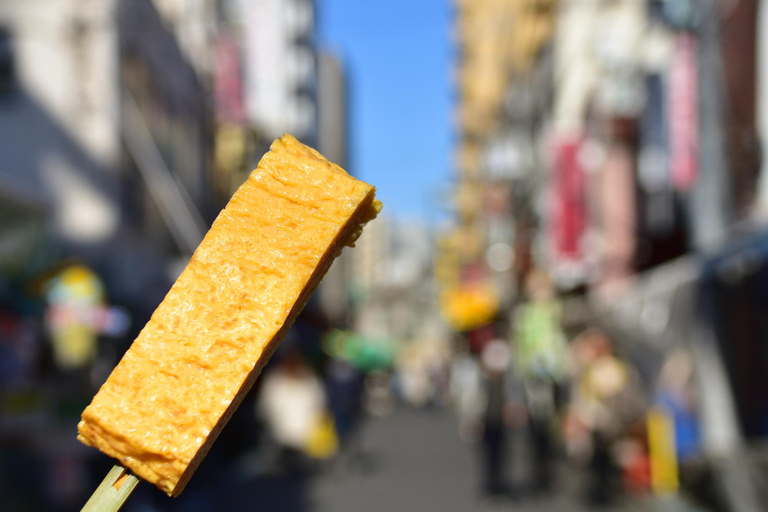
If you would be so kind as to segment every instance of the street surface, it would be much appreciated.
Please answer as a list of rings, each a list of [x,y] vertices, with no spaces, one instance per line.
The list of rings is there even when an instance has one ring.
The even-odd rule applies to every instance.
[[[528,457],[522,434],[513,444],[511,455],[517,454],[511,476],[518,486],[518,496],[513,500],[489,500],[480,494],[480,461],[474,447],[463,443],[458,436],[456,422],[450,414],[440,410],[399,410],[389,417],[369,419],[363,427],[361,457],[353,458],[349,464],[335,464],[310,473],[285,475],[265,473],[255,478],[244,478],[217,468],[214,464],[202,465],[195,485],[190,485],[180,498],[168,499],[149,485],[141,486],[131,499],[126,512],[154,512],[160,510],[191,512],[225,511],[233,512],[492,512],[508,510],[518,512],[581,512],[586,510],[641,512],[691,512],[695,510],[677,501],[656,502],[649,499],[635,500],[624,498],[609,507],[591,508],[584,502],[584,473],[562,463],[558,468],[556,481],[552,491],[536,495],[526,490]]]
[[[358,511],[362,512],[429,511],[453,512],[511,510],[524,512],[573,511],[589,510],[579,489],[580,476],[561,467],[554,490],[546,494],[534,496],[525,492],[525,454],[522,439],[514,443],[512,454],[519,452],[511,475],[518,484],[520,496],[513,501],[490,501],[480,495],[480,458],[474,447],[461,442],[457,432],[456,423],[448,413],[436,411],[400,411],[390,417],[370,420],[366,427],[363,444],[369,459],[359,471],[344,475],[324,474],[310,485],[310,501],[318,512]],[[622,502],[615,507],[600,510],[644,511],[649,508],[647,504]]]

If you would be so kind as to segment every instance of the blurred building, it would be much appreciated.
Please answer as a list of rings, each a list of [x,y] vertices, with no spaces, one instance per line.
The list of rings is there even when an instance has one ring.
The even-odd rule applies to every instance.
[[[115,4],[100,1],[94,5],[37,1],[4,3],[0,8],[0,26],[4,74],[0,122],[2,161],[0,166],[4,195],[24,205],[8,214],[27,217],[31,207],[47,220],[45,226],[58,240],[87,247],[102,245],[118,231],[121,222],[116,200],[120,151],[118,120],[117,31],[114,15]],[[5,206],[14,209],[13,202]]]
[[[431,235],[427,226],[416,223],[397,222],[384,215],[371,222],[356,244],[356,249],[351,254],[352,269],[351,284],[355,316],[353,325],[356,331],[371,338],[386,339],[393,343],[407,343],[422,340],[434,327],[432,320],[437,318],[433,299],[434,295],[432,272],[433,253]]]
[[[317,56],[317,103],[318,115],[317,146],[322,154],[345,169],[349,166],[349,150],[348,105],[349,101],[347,75],[343,60],[335,54],[320,50]]]
[[[541,142],[539,131],[548,107],[550,84],[547,62],[540,66],[539,58],[554,29],[555,2],[543,0],[532,3],[513,0],[485,0],[473,2],[456,1],[455,35],[457,48],[455,66],[457,100],[455,113],[457,140],[454,156],[455,175],[454,206],[456,225],[442,236],[438,260],[441,301],[458,309],[477,308],[477,318],[473,321],[448,319],[462,330],[480,327],[499,314],[499,308],[508,310],[516,296],[520,274],[526,270],[531,252],[535,249],[542,183],[541,175],[542,159],[535,149]]]
[[[178,42],[172,19],[163,17],[151,0],[63,2],[38,0],[31,2],[11,2],[0,5],[0,39],[3,74],[3,97],[0,107],[0,187],[9,200],[4,202],[5,216],[20,228],[4,230],[0,235],[11,272],[2,277],[13,280],[30,279],[70,257],[92,266],[105,281],[109,298],[133,309],[139,320],[150,313],[195,247],[223,202],[213,194],[216,177],[210,172],[212,155],[211,105],[203,63],[193,64]]]
[[[221,204],[212,193],[215,176],[210,172],[212,153],[211,106],[204,69],[196,67],[179,44],[173,19],[163,17],[151,0],[102,0],[71,2],[36,0],[0,3],[0,307],[0,315],[13,329],[0,336],[3,382],[0,386],[0,451],[3,493],[12,509],[74,509],[92,489],[89,464],[95,454],[78,443],[73,434],[80,411],[155,308],[205,232]],[[66,482],[51,483],[39,476],[65,467]],[[27,460],[26,471],[16,472],[14,460]],[[16,485],[17,481],[38,481],[29,486]]]
[[[339,56],[321,50],[317,56],[317,102],[318,112],[317,149],[329,160],[350,171],[348,152],[348,96],[346,71]],[[352,257],[346,249],[333,263],[318,289],[320,307],[327,318],[336,326],[347,326],[352,319],[350,312],[350,289],[352,266]]]
[[[3,70],[1,132],[4,158],[0,168],[4,192],[18,205],[8,207],[52,232],[62,255],[76,255],[103,266],[120,268],[131,259],[130,251],[139,251],[157,266],[171,266],[171,276],[193,251],[214,216],[255,165],[272,140],[283,133],[292,133],[314,147],[319,143],[318,69],[314,39],[314,4],[310,1],[287,2],[265,0],[256,2],[152,0],[61,3],[37,0],[30,2],[13,2],[0,6],[0,50]],[[333,152],[332,159],[345,159],[345,95],[342,69],[330,57],[324,61],[326,88],[323,150]],[[38,244],[31,231],[8,244]],[[139,288],[137,279],[126,278],[125,286]]]
[[[737,314],[724,295],[746,297],[763,276],[765,223],[758,213],[765,198],[765,176],[760,177],[761,155],[758,122],[764,129],[764,82],[759,65],[759,22],[757,2],[741,2],[724,11],[708,0],[522,2],[514,0],[456,1],[456,160],[455,228],[445,233],[438,246],[437,266],[444,297],[462,298],[472,281],[485,280],[497,297],[498,311],[453,328],[472,331],[495,319],[510,318],[515,302],[526,298],[519,282],[534,267],[549,272],[566,302],[566,327],[576,329],[599,323],[634,354],[649,387],[653,387],[659,366],[673,347],[689,349],[708,378],[700,382],[705,449],[735,456],[744,433],[755,437],[757,411],[766,406],[751,355],[762,343],[743,333],[761,331],[760,323],[750,315],[761,307]],[[729,265],[736,260],[746,265],[733,280]],[[746,384],[743,368],[749,368],[755,385]]]
[[[315,8],[313,0],[300,0],[288,2],[277,0],[258,0],[247,2],[226,2],[233,15],[231,19],[240,26],[244,56],[244,79],[245,115],[261,140],[270,141],[284,133],[291,133],[303,142],[314,147],[317,143],[317,72],[315,42]]]
[[[208,89],[181,50],[173,33],[150,0],[125,1],[120,6],[119,24],[122,132],[126,151],[125,208],[126,214],[140,231],[150,235],[155,246],[169,245],[170,239],[182,254],[189,256],[196,248],[218,208],[211,204],[209,163],[211,143],[209,101]]]
[[[515,296],[515,282],[532,265],[547,267],[563,290],[594,286],[604,289],[686,253],[717,250],[729,240],[729,225],[752,214],[757,180],[754,118],[755,90],[755,32],[749,5],[740,6],[736,18],[711,16],[706,2],[536,2],[533,8],[527,2],[492,0],[477,2],[457,2],[456,17],[456,187],[455,196],[456,228],[451,236],[457,255],[446,257],[458,267],[448,274],[462,282],[465,268],[479,268],[495,284],[503,303]],[[503,275],[511,266],[515,275]]]
[[[152,0],[162,19],[170,28],[185,59],[195,70],[204,83],[208,85],[215,71],[216,49],[214,42],[220,31],[220,22],[223,0]]]
[[[304,143],[314,147],[318,145],[319,112],[318,97],[318,61],[315,37],[315,6],[312,0],[283,2],[279,0],[260,0],[245,2],[237,0],[217,0],[215,13],[216,27],[210,46],[213,50],[213,61],[210,67],[217,123],[215,137],[215,172],[221,183],[228,183],[222,195],[228,197],[254,168],[273,140],[285,133],[291,133]],[[177,4],[176,0],[165,0],[169,4]]]

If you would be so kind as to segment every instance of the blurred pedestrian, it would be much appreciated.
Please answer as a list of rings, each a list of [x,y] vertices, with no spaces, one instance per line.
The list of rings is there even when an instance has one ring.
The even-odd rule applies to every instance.
[[[592,329],[579,336],[572,345],[577,366],[578,381],[574,391],[574,398],[570,412],[572,423],[584,426],[590,432],[591,452],[590,467],[592,479],[589,489],[588,499],[595,504],[605,504],[613,501],[617,490],[618,468],[612,454],[616,445],[628,436],[631,428],[643,420],[646,407],[638,376],[629,363],[615,353],[611,340],[600,330]]]
[[[479,441],[482,431],[482,424],[481,417],[483,412],[482,395],[482,377],[480,364],[476,357],[471,354],[468,342],[464,337],[457,335],[453,340],[449,387],[450,402],[453,410],[458,417],[459,425],[459,434],[463,441],[470,443]]]
[[[684,349],[676,349],[671,352],[664,363],[657,382],[656,398],[657,406],[663,407],[670,415],[674,423],[674,443],[678,460],[684,463],[696,458],[701,453],[701,430],[698,417],[698,401],[694,379],[694,364],[690,352]]]
[[[309,446],[317,432],[319,427],[323,427],[327,411],[325,390],[320,380],[298,350],[292,349],[278,358],[277,366],[264,374],[260,398],[257,404],[257,410],[264,422],[273,440],[277,443],[279,450],[278,464],[280,469],[287,472],[294,472],[304,469]]]
[[[486,496],[510,496],[513,490],[507,476],[508,444],[508,428],[518,423],[516,415],[520,412],[519,394],[516,390],[515,382],[510,373],[511,353],[508,343],[502,340],[494,340],[486,345],[481,354],[481,363],[483,375],[482,389],[483,395],[482,406],[482,437],[480,445],[482,452],[484,471],[483,491]]]
[[[560,305],[556,298],[554,289],[548,275],[542,271],[534,270],[526,278],[527,301],[518,307],[515,319],[513,340],[518,370],[523,380],[529,415],[529,426],[535,458],[534,471],[534,487],[538,490],[547,490],[552,486],[552,467],[554,452],[553,432],[558,421],[569,374],[569,363],[567,343],[561,325]]]
[[[679,485],[702,495],[707,495],[706,463],[703,450],[698,393],[695,381],[695,370],[693,356],[688,348],[676,348],[668,356],[657,378],[654,408],[657,414],[663,414],[670,423],[673,439],[669,440],[674,446],[674,461],[677,468]]]
[[[328,364],[326,375],[326,385],[328,396],[328,405],[333,417],[339,442],[339,459],[346,466],[362,463],[361,458],[359,432],[363,414],[363,399],[365,374],[346,361],[340,358],[332,358]]]
[[[401,352],[396,365],[397,376],[400,392],[404,401],[411,406],[418,408],[426,407],[434,395],[434,383],[430,380],[429,363],[429,355],[422,344],[413,344]]]

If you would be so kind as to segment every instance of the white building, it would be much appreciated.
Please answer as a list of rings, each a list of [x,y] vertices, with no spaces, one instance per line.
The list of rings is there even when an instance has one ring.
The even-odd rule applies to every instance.
[[[428,226],[417,223],[394,222],[384,214],[367,225],[352,255],[353,272],[351,281],[356,308],[355,329],[362,334],[374,338],[383,338],[398,342],[409,342],[424,336],[425,329],[432,328],[431,320],[436,317],[432,273],[432,240]]]
[[[152,0],[27,0],[0,3],[0,198],[0,219],[10,217],[10,227],[21,225],[18,217],[33,219],[46,232],[45,243],[58,247],[62,256],[73,255],[89,261],[109,260],[108,253],[122,252],[140,239],[156,246],[158,254],[190,254],[206,229],[202,218],[208,213],[208,119],[206,90],[177,43],[172,25],[161,17]],[[7,257],[24,257],[23,237],[5,229],[0,237],[0,262]],[[22,235],[36,230],[23,229]]]
[[[119,157],[117,59],[117,30],[115,20],[116,1],[63,2],[46,0],[0,3],[0,27],[7,36],[0,39],[9,71],[4,79],[7,83],[0,108],[0,189],[4,195],[31,198],[54,219],[51,229],[64,239],[76,243],[90,244],[103,242],[115,233],[118,226],[118,210],[115,197]]]

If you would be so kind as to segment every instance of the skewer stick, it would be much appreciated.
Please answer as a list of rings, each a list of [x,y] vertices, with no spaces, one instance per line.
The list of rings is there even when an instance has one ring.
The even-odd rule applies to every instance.
[[[107,475],[82,509],[81,512],[117,512],[122,506],[133,491],[140,480],[127,469],[119,465],[114,465]]]

